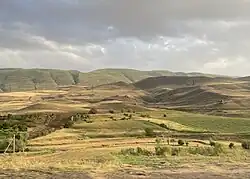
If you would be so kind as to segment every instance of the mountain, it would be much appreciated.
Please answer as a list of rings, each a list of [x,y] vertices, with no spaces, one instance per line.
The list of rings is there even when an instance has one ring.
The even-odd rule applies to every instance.
[[[142,71],[130,69],[103,69],[92,71],[87,73],[83,73],[78,71],[73,71],[50,69],[0,69],[0,91],[6,92],[13,91],[23,91],[39,89],[56,89],[60,86],[78,85],[87,86],[97,86],[105,84],[120,82],[131,83],[135,83],[141,80],[152,77],[167,76],[206,76],[208,77],[213,75],[202,74],[198,73],[182,73],[178,72],[176,73],[168,71]]]

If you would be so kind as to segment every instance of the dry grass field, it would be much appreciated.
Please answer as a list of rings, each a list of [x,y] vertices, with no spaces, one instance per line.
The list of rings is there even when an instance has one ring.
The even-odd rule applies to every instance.
[[[55,90],[0,93],[0,111],[2,115],[7,113],[18,114],[31,114],[52,112],[61,114],[71,112],[87,113],[92,108],[97,109],[98,114],[90,114],[88,120],[81,120],[76,122],[68,128],[57,129],[56,131],[43,136],[28,140],[28,147],[29,151],[12,154],[0,154],[0,178],[109,178],[196,178],[207,179],[211,178],[234,179],[250,177],[250,151],[241,147],[242,140],[248,139],[250,135],[250,119],[242,117],[227,117],[177,111],[175,110],[154,108],[144,103],[141,97],[150,93],[139,89],[123,88],[116,88],[112,89],[101,87],[91,90],[79,86],[77,87],[66,87]],[[165,150],[161,155],[157,155],[157,147]],[[218,144],[219,148],[210,145],[211,140]],[[185,141],[184,145],[178,144],[178,140]],[[229,143],[234,143],[233,149],[229,148]]]

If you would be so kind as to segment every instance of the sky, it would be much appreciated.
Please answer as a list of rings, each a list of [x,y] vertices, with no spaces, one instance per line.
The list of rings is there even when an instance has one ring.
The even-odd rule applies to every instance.
[[[40,0],[0,0],[0,68],[47,68],[70,69],[85,71],[89,71],[102,68],[130,68],[142,70],[166,70],[188,72],[199,72],[238,76],[246,76],[250,74],[250,0]]]

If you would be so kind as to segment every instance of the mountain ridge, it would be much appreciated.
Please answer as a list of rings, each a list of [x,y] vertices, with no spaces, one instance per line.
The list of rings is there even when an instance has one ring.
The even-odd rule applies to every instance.
[[[32,68],[33,69],[11,68],[2,68],[0,71],[0,91],[7,92],[22,91],[33,90],[56,89],[60,86],[78,85],[87,86],[97,86],[112,83],[120,82],[131,83],[135,83],[144,79],[152,77],[165,76],[187,76],[185,77],[194,76],[203,76],[212,77],[217,75],[197,73],[193,72],[191,73],[187,73],[173,72],[166,70],[161,70],[143,71],[132,69],[124,69],[114,68],[100,69],[88,72],[82,72],[75,70],[46,69]]]

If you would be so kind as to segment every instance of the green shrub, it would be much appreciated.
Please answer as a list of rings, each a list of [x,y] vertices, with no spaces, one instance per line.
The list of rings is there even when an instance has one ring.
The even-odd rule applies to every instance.
[[[229,146],[230,149],[234,148],[234,143],[230,143]]]
[[[64,126],[64,128],[71,128],[73,126],[74,122],[70,120],[66,122]]]
[[[154,137],[155,135],[155,134],[152,128],[145,128],[144,131],[145,131],[145,135],[149,137]]]
[[[180,139],[179,141],[178,139],[178,143],[181,147],[182,146],[186,143],[184,141]]]
[[[242,143],[242,148],[245,149],[250,149],[250,142],[249,141],[245,141],[243,142]]]

